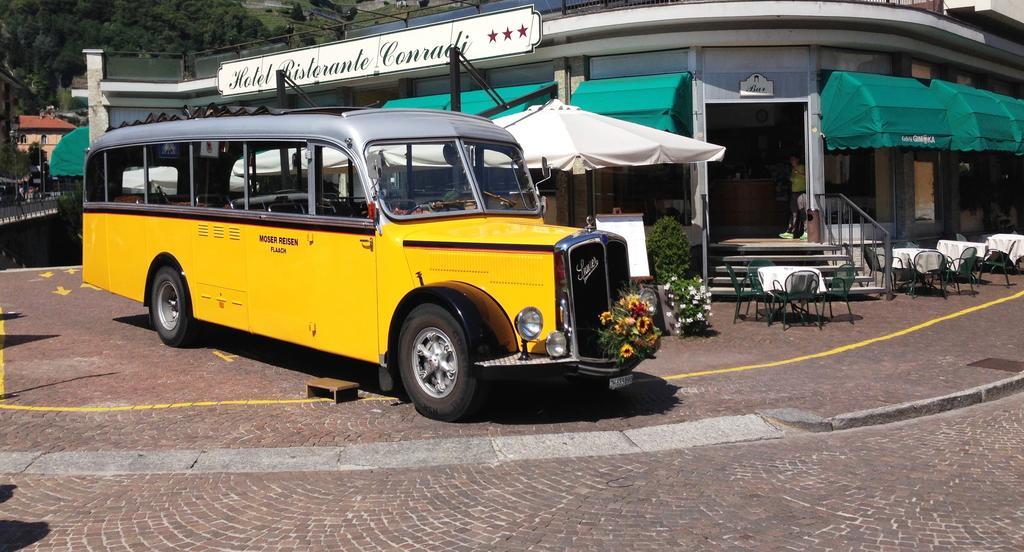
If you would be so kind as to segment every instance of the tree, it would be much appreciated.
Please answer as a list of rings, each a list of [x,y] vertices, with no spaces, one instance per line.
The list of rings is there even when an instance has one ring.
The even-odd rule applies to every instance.
[[[29,161],[29,156],[25,153],[18,151],[16,145],[12,143],[4,143],[0,145],[0,175],[4,175],[10,178],[19,179],[28,175],[30,162]]]
[[[86,48],[101,48],[107,51],[128,51],[195,52],[268,37],[269,30],[235,0],[188,0],[139,2],[135,0],[0,0],[0,57],[30,89],[19,101],[26,112],[32,112],[48,104],[55,104],[56,88],[69,85],[72,78],[85,72],[85,61],[81,51]]]
[[[294,21],[303,22],[307,20],[307,19],[301,7],[298,3],[293,3],[289,14],[289,18]]]

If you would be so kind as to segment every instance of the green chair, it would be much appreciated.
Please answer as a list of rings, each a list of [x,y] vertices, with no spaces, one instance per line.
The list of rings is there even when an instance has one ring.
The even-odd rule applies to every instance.
[[[834,317],[832,306],[833,299],[840,299],[844,301],[848,309],[850,323],[854,325],[854,320],[849,300],[850,291],[855,281],[856,275],[856,267],[849,262],[838,267],[829,283],[828,288],[825,294],[825,299],[828,303],[830,320]]]
[[[744,289],[742,282],[736,275],[732,267],[726,264],[726,269],[729,275],[736,298],[736,305],[734,315],[733,324],[738,319],[740,308],[743,302],[746,301],[749,310],[749,305],[752,300],[765,300],[764,292],[759,293],[753,290]]]
[[[805,270],[794,272],[787,276],[784,284],[781,288],[776,284],[771,291],[772,301],[779,304],[778,310],[782,313],[783,330],[787,328],[786,308],[787,304],[795,315],[798,311],[797,304],[803,305],[799,312],[802,323],[806,324],[806,316],[809,312],[809,306],[812,302],[815,307],[815,314],[818,319],[819,330],[823,324],[823,318],[820,311],[819,305],[824,299],[824,294],[819,293],[819,273]],[[773,316],[769,315],[769,326]]]
[[[758,319],[760,302],[769,299],[763,288],[761,281],[758,275],[758,270],[763,267],[775,265],[771,260],[756,259],[748,262],[746,276],[749,289],[758,294],[754,301],[755,317],[755,321]],[[745,315],[749,313],[749,302],[748,305],[748,310]],[[770,313],[770,306],[766,304]]]
[[[981,264],[979,274],[988,269],[993,275],[996,268],[1002,270],[1006,279],[1006,286],[1010,287],[1009,274],[1011,267],[1019,273],[1012,259],[1013,251],[1018,242],[1012,242],[1008,252],[1004,252],[997,250],[990,250]]]
[[[947,259],[949,263],[946,270],[945,281],[955,284],[958,296],[961,292],[959,285],[961,277],[965,278],[970,285],[972,294],[975,293],[974,287],[975,277],[974,271],[977,258],[977,249],[974,247],[965,248],[958,259]]]
[[[935,250],[923,250],[916,254],[911,264],[914,276],[914,280],[910,288],[910,293],[911,297],[916,297],[916,284],[919,282],[928,287],[934,288],[937,283],[944,298],[948,298],[946,290],[947,263],[945,255]]]

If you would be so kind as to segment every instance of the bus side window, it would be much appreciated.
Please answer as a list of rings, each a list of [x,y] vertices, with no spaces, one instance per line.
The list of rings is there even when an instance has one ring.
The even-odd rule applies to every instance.
[[[314,181],[316,185],[316,214],[326,216],[367,218],[367,202],[364,191],[353,162],[349,155],[343,151],[331,147],[317,146]]]
[[[105,192],[106,184],[105,163],[106,153],[104,152],[95,155],[90,158],[87,165],[85,182],[86,192],[86,201],[93,202],[101,202],[106,200]]]
[[[194,205],[200,207],[238,209],[244,209],[244,173],[242,168],[244,164],[243,144],[239,142],[215,141],[193,142],[193,179],[195,191]]]
[[[248,156],[249,209],[269,212],[306,214],[308,210],[308,163],[306,159],[306,144],[302,142],[247,142]]]
[[[165,143],[149,146],[147,150],[148,186],[147,204],[190,205],[190,181],[188,148],[188,143]]]
[[[112,149],[107,151],[107,201],[119,203],[144,203],[144,163],[142,146],[131,146]]]

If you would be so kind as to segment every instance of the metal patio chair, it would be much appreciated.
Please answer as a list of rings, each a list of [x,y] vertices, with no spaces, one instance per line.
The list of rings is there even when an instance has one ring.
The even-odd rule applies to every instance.
[[[755,321],[759,318],[759,303],[770,299],[763,288],[761,281],[758,275],[758,271],[761,267],[772,266],[776,266],[771,260],[758,259],[748,261],[746,277],[750,290],[757,294],[754,299]],[[745,315],[749,315],[749,301],[746,309],[748,309]],[[770,306],[766,305],[769,313],[770,311]]]
[[[802,323],[806,325],[806,317],[809,313],[809,307],[812,302],[815,307],[815,315],[818,320],[819,330],[823,324],[823,319],[819,305],[824,301],[824,294],[819,292],[819,274],[811,271],[803,270],[794,272],[788,275],[782,287],[778,287],[778,282],[773,283],[773,288],[770,293],[773,303],[779,304],[777,312],[781,311],[784,331],[787,327],[786,307],[789,306],[792,313],[799,314]],[[773,312],[769,317],[769,326],[774,316]]]
[[[948,263],[945,276],[946,281],[955,284],[958,296],[961,292],[959,278],[964,277],[970,285],[972,294],[976,293],[974,289],[975,277],[974,271],[977,260],[977,248],[973,247],[968,247],[962,251],[960,257],[956,259],[947,259]]]
[[[830,320],[834,317],[832,306],[833,298],[844,300],[848,309],[851,324],[855,324],[849,300],[850,295],[850,291],[856,279],[856,267],[851,263],[845,263],[837,268],[829,284],[825,294],[825,299],[828,303]]]
[[[736,305],[734,315],[733,324],[737,321],[742,303],[746,301],[749,310],[749,304],[751,300],[759,300],[764,301],[766,298],[763,291],[759,294],[755,290],[744,289],[743,281],[738,278],[730,265],[726,265],[726,269],[730,278],[732,286],[734,290],[736,298]]]
[[[1006,253],[998,250],[990,250],[981,264],[979,271],[979,275],[984,272],[986,268],[993,274],[996,268],[1002,270],[1006,280],[1006,286],[1009,287],[1010,283],[1008,275],[1011,268],[1015,270],[1018,274],[1020,273],[1012,259],[1013,251],[1018,242],[1013,242]]]
[[[946,284],[947,264],[945,255],[935,250],[923,250],[916,254],[911,264],[914,275],[914,281],[911,285],[910,290],[911,297],[916,297],[916,289],[918,281],[926,287],[934,288],[937,283],[944,298],[948,298],[946,290]]]

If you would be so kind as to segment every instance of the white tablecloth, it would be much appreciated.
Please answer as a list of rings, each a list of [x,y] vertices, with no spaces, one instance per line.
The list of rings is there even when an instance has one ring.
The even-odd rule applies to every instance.
[[[788,266],[766,266],[758,268],[758,276],[761,282],[763,289],[767,292],[784,289],[787,278],[792,273],[800,271],[808,271],[817,274],[819,282],[818,292],[823,293],[828,289],[819,269],[810,267]]]
[[[970,247],[976,248],[976,256],[984,258],[987,248],[987,244],[979,242],[972,242],[948,240],[939,240],[936,249],[948,257],[955,260],[960,258],[964,250]]]
[[[997,250],[1005,252],[1009,252],[1011,245],[1013,245],[1013,251],[1010,259],[1015,263],[1024,256],[1024,235],[1012,234],[997,234],[988,237],[986,241],[987,245],[990,250]]]
[[[893,264],[894,268],[913,268],[913,261],[917,254],[923,251],[938,251],[933,249],[919,248],[893,248]],[[917,268],[920,270],[934,270],[938,268],[937,264],[932,264]]]

